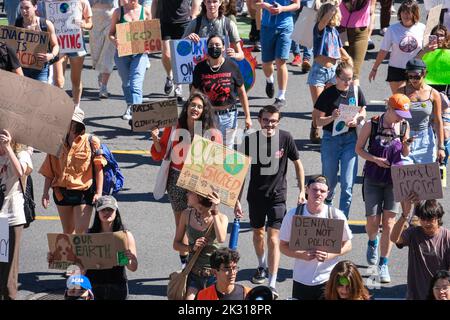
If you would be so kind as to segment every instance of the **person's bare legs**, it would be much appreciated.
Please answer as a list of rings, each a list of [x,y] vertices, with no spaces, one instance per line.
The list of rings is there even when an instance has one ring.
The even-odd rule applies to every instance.
[[[72,206],[61,206],[57,205],[57,208],[60,219],[62,225],[63,233],[66,234],[74,234],[75,232],[75,219],[74,215],[73,208]]]
[[[70,57],[71,74],[72,90],[72,98],[75,105],[78,105],[80,102],[82,94],[82,89],[81,74],[83,69],[84,57]]]
[[[273,75],[274,74],[274,70],[273,61],[268,61],[270,62],[263,62],[262,65],[263,70],[264,74],[266,77],[267,78]]]
[[[55,86],[60,88],[63,89],[64,87],[65,82],[64,73],[64,60],[68,57],[66,56],[62,57],[58,61],[53,64],[53,82]]]
[[[93,208],[91,205],[87,205],[83,204],[84,205],[74,206],[73,208],[75,227],[75,233],[79,234],[86,233],[89,228],[91,216],[92,216]]]
[[[317,125],[313,119],[311,123],[310,136],[310,141],[313,143],[320,143],[320,129]],[[321,86],[317,86],[309,85],[313,109],[317,100],[320,95],[325,89],[325,87]]]
[[[367,222],[365,227],[369,240],[373,241],[374,240],[375,240],[378,234],[380,222],[381,220],[381,215],[372,215],[374,216],[370,216],[366,217]]]
[[[268,258],[269,280],[269,286],[275,288],[276,283],[276,279],[279,266],[280,256],[280,249],[279,230],[269,227],[267,232],[268,254]]]
[[[396,214],[390,211],[385,211],[383,212],[382,221],[382,232],[380,242],[380,253],[381,257],[389,257],[390,255],[391,249],[392,251],[393,242],[390,241],[390,237],[393,227],[395,223],[395,218]]]
[[[174,211],[175,223],[175,229],[178,226],[181,218],[181,215],[183,211]],[[183,244],[189,245],[188,239],[186,233],[183,238]],[[180,256],[186,256],[190,253],[188,252],[179,252]]]
[[[276,59],[277,73],[278,91],[282,90],[286,91],[288,79],[288,71],[286,63],[286,60],[282,59]],[[273,71],[273,65],[272,67],[272,73]]]
[[[185,300],[194,300],[198,291],[197,289],[192,287],[188,287],[187,290]]]
[[[109,73],[101,73],[100,77],[102,85],[104,85],[106,87],[107,85],[111,74]]]
[[[162,63],[164,68],[166,72],[167,77],[172,78],[171,56],[169,40],[163,40],[162,43]]]

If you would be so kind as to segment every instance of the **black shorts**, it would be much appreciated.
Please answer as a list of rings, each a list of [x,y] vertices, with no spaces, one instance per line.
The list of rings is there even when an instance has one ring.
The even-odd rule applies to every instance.
[[[264,226],[279,230],[281,227],[282,221],[286,213],[286,205],[285,201],[279,202],[275,202],[269,199],[265,198],[261,198],[254,201],[248,200],[249,207],[249,211],[250,223],[251,227],[257,229],[264,227]],[[266,215],[267,217],[267,225],[266,222]]]
[[[87,190],[70,190],[63,188],[59,188],[63,198],[60,202],[55,195],[55,190],[53,193],[53,198],[56,205],[63,206],[75,206],[87,204],[88,205],[93,206],[93,199],[95,192],[90,188]]]
[[[386,81],[388,82],[405,81],[407,80],[406,69],[398,68],[389,66],[388,69],[388,73]]]
[[[180,39],[182,38],[186,28],[190,22],[189,20],[188,22],[180,23],[165,23],[161,22],[161,32],[162,40],[173,40]]]

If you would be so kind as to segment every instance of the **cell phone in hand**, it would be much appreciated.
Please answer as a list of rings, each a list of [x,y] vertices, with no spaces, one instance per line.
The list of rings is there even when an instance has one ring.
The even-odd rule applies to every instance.
[[[438,39],[436,35],[429,35],[429,45],[437,45],[437,41]]]
[[[274,2],[272,6],[275,8],[276,8],[280,5],[276,2]]]

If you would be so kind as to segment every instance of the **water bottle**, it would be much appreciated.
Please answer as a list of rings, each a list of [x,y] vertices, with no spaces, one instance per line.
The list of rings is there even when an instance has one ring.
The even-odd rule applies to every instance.
[[[239,232],[240,226],[239,221],[240,220],[235,218],[234,221],[232,228],[231,234],[230,235],[229,248],[233,250],[236,250],[237,248]]]

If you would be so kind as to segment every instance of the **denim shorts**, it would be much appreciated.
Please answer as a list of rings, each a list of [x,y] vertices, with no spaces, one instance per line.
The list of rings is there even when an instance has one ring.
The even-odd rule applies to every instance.
[[[82,45],[83,45],[83,49],[84,50],[75,52],[67,53],[61,53],[60,56],[61,57],[65,55],[66,55],[71,58],[78,57],[83,57],[87,55],[86,43],[83,36]]]
[[[238,126],[238,110],[233,108],[221,113],[215,112],[216,120],[222,135],[223,144],[229,148],[233,148],[235,142],[236,130]]]
[[[329,83],[334,84],[336,83],[335,75],[336,73],[336,69],[337,65],[332,66],[334,67],[328,68],[324,67],[318,63],[314,62],[308,76],[307,84],[312,86],[323,87],[327,84]]]
[[[288,60],[289,58],[291,43],[291,36],[293,29],[293,25],[283,28],[272,28],[264,26],[261,26],[260,37],[262,58],[262,62],[270,62],[276,60],[274,59]]]

